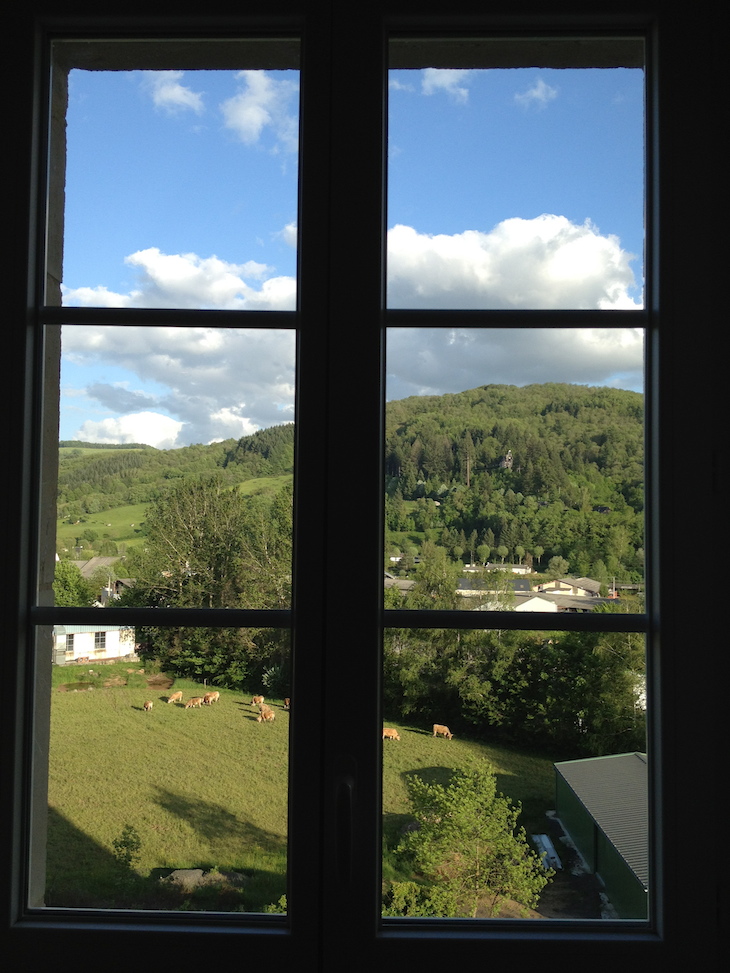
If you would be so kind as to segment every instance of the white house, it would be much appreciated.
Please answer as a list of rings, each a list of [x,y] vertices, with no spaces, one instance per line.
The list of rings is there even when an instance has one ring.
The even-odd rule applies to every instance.
[[[599,597],[600,593],[601,583],[589,578],[565,578],[543,583],[537,586],[535,590],[545,593],[556,593],[569,594],[576,597]]]
[[[136,658],[135,629],[129,626],[104,625],[101,621],[98,625],[54,625],[54,664],[63,664],[75,662],[107,661],[124,658]]]

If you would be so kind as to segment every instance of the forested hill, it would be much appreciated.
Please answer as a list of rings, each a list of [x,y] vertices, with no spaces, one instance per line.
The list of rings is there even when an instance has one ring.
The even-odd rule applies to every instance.
[[[632,391],[561,384],[521,386],[490,385],[455,394],[409,398],[389,403],[386,412],[386,522],[391,533],[428,532],[429,537],[472,560],[478,543],[509,559],[565,557],[571,573],[589,576],[609,571],[640,578],[643,542],[643,395]]]
[[[218,471],[225,482],[233,485],[253,478],[288,475],[293,472],[294,425],[290,423],[262,430],[238,440],[233,439],[208,445],[196,445],[170,450],[162,450],[134,444],[123,446],[64,441],[60,445],[58,488],[58,518],[63,519],[98,512],[120,506],[150,502],[182,478]]]

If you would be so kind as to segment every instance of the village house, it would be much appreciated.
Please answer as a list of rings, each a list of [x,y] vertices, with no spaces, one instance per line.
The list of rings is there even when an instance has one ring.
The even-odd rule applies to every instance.
[[[83,662],[102,662],[123,659],[137,659],[135,636],[135,628],[128,626],[102,624],[101,620],[97,625],[55,625],[53,629],[53,663],[59,665]]]

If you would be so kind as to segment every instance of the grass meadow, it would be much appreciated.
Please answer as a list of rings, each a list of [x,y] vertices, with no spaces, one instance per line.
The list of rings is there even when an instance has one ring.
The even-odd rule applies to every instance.
[[[286,893],[287,778],[289,714],[278,700],[268,700],[277,715],[274,723],[256,723],[257,711],[241,693],[222,689],[219,703],[193,710],[167,700],[169,694],[181,689],[184,700],[207,691],[205,686],[178,678],[171,688],[150,686],[142,673],[118,665],[53,667],[46,905],[77,908],[185,909],[199,911],[263,911]],[[398,728],[401,740],[383,742],[384,879],[401,879],[390,853],[409,818],[406,779],[411,773],[446,782],[453,770],[487,758],[497,772],[500,790],[523,805],[524,827],[543,830],[544,812],[553,806],[553,775],[551,762],[463,739],[433,739],[430,729],[387,723]],[[204,885],[188,889],[166,879],[175,869],[202,869],[206,877]],[[123,842],[127,825],[139,840],[139,851]],[[132,855],[131,868],[119,862],[126,848]],[[144,712],[144,701],[153,701],[152,711]]]

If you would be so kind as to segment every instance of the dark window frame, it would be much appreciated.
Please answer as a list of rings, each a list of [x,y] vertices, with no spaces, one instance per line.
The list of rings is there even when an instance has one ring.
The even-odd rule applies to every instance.
[[[26,909],[23,896],[29,836],[30,729],[35,717],[35,673],[26,650],[34,623],[46,623],[45,609],[31,620],[29,606],[41,523],[30,497],[37,495],[43,431],[37,390],[45,363],[34,354],[37,336],[33,297],[42,221],[34,201],[44,138],[32,101],[40,96],[44,30],[60,27],[97,33],[99,24],[58,3],[55,18],[33,22],[33,9],[18,16],[6,65],[18,90],[11,114],[17,150],[12,175],[19,202],[11,236],[9,360],[16,362],[23,389],[8,404],[11,462],[18,475],[3,485],[8,557],[6,631],[13,705],[3,708],[3,753],[15,784],[2,795],[4,849],[10,866],[3,886],[4,938],[29,969],[41,969],[56,950],[97,950],[111,971],[182,948],[185,959],[201,962],[209,950],[286,960],[317,956],[321,970],[338,969],[353,952],[366,963],[482,961],[589,962],[595,970],[612,969],[620,962],[695,962],[713,969],[719,959],[720,856],[686,854],[686,828],[718,820],[719,685],[712,672],[720,636],[716,610],[687,603],[686,592],[672,586],[674,533],[691,503],[693,530],[712,537],[719,501],[721,452],[710,420],[720,413],[720,367],[715,342],[722,318],[719,253],[691,245],[705,234],[721,193],[719,152],[698,153],[717,123],[712,94],[719,89],[719,33],[699,28],[713,23],[714,3],[698,0],[689,27],[652,0],[638,11],[632,3],[557,5],[548,12],[525,0],[485,13],[482,5],[465,0],[443,17],[443,8],[397,0],[384,4],[388,28],[401,31],[507,29],[646,30],[659,57],[652,61],[648,208],[655,230],[646,268],[657,282],[646,308],[655,323],[649,330],[647,371],[652,380],[650,469],[655,492],[650,519],[653,576],[664,579],[648,606],[656,715],[662,729],[653,742],[659,879],[657,922],[652,929],[494,924],[485,929],[459,924],[379,925],[376,883],[355,880],[378,871],[379,749],[371,743],[379,722],[377,646],[383,618],[380,545],[373,541],[364,554],[363,585],[353,605],[330,601],[323,583],[341,541],[336,528],[347,502],[337,491],[338,463],[326,446],[349,428],[339,407],[353,389],[343,374],[326,374],[325,363],[358,362],[360,376],[381,375],[382,269],[378,256],[382,229],[382,146],[358,138],[359,131],[382,127],[383,36],[377,3],[340,20],[336,5],[256,2],[246,11],[250,23],[302,28],[309,89],[303,96],[306,165],[301,217],[302,311],[299,354],[298,447],[306,477],[316,468],[323,477],[322,492],[301,500],[297,557],[305,576],[293,617],[305,633],[310,665],[297,668],[298,692],[347,700],[350,739],[343,738],[341,708],[330,706],[294,727],[291,912],[286,924],[235,925],[214,918],[41,914]],[[338,239],[349,218],[332,203],[352,189],[351,154],[358,147],[362,261],[357,273],[333,251],[315,254],[317,240]],[[383,399],[375,382],[365,387],[355,431],[365,455],[378,456]],[[177,17],[133,21],[141,31],[236,29],[244,23],[238,9],[230,20],[224,3],[220,21],[187,22]],[[360,493],[371,499],[363,518],[363,536],[382,537],[379,470],[366,471]],[[353,72],[366,92],[357,123],[348,117],[348,95],[329,80]],[[686,478],[693,475],[687,450],[702,458],[702,499],[687,493]],[[681,400],[686,387],[702,398],[701,417]],[[338,668],[345,631],[352,665]],[[332,144],[327,136],[330,117],[342,123]],[[361,287],[366,299],[352,304]]]

